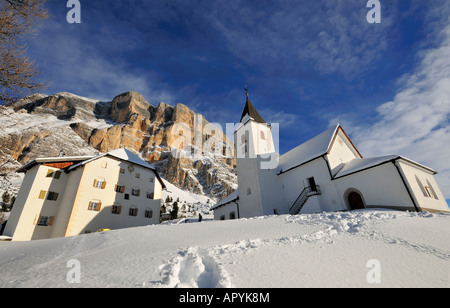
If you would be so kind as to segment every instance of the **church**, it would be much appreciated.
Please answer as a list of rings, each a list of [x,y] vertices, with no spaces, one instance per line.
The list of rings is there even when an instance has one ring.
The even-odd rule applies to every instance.
[[[235,148],[237,163],[238,189],[213,207],[215,220],[247,218],[268,215],[287,214],[291,215],[376,208],[423,212],[449,212],[449,208],[434,176],[438,173],[430,168],[400,155],[391,155],[364,158],[340,125],[334,126],[283,155],[276,153],[270,125],[266,123],[251,102],[247,93],[246,104],[238,127],[234,133]]]

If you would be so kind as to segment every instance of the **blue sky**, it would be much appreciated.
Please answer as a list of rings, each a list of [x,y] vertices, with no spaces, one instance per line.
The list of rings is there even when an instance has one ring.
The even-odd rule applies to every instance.
[[[127,0],[81,0],[81,24],[69,24],[66,20],[67,9],[65,0],[48,0],[49,19],[45,21],[29,44],[29,56],[35,60],[41,72],[41,79],[49,83],[47,94],[65,91],[92,98],[109,101],[119,94],[131,90],[139,92],[154,106],[163,101],[169,104],[183,103],[213,122],[221,124],[238,122],[245,103],[244,86],[248,85],[251,100],[267,122],[280,124],[280,152],[284,153],[339,122],[364,156],[400,154],[431,167],[439,172],[437,178],[445,196],[450,199],[450,126],[450,0],[415,1],[411,0],[381,0],[381,24],[369,24],[366,19],[368,11],[365,0],[179,0]]]

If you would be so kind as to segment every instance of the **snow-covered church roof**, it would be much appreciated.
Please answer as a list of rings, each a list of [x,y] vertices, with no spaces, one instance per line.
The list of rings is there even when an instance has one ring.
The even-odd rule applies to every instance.
[[[228,196],[223,199],[216,204],[216,205],[211,208],[211,210],[214,210],[229,203],[231,203],[239,199],[238,189],[235,190],[235,191]]]
[[[279,174],[287,171],[323,155],[328,152],[332,144],[333,139],[335,135],[340,127],[340,125],[338,124],[322,133],[281,156],[279,160]]]
[[[335,179],[353,174],[374,167],[390,162],[398,160],[402,159],[401,160],[409,162],[409,163],[427,170],[433,174],[437,174],[436,171],[428,167],[418,163],[410,159],[403,157],[399,155],[391,155],[387,156],[374,157],[368,158],[354,159],[344,165],[342,169],[332,178]]]

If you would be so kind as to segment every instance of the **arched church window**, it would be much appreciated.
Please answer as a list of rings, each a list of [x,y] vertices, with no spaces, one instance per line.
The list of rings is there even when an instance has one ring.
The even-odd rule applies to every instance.
[[[264,130],[263,132],[261,129],[260,134],[262,140],[266,140]]]

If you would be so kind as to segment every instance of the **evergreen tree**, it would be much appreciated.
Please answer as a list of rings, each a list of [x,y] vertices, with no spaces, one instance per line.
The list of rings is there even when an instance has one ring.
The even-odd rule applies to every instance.
[[[178,218],[178,203],[175,201],[172,206],[172,209],[170,213],[172,221],[173,220]]]
[[[8,204],[9,206],[10,198],[11,198],[10,194],[6,191],[5,191],[2,196],[3,207],[4,206],[5,208]]]

